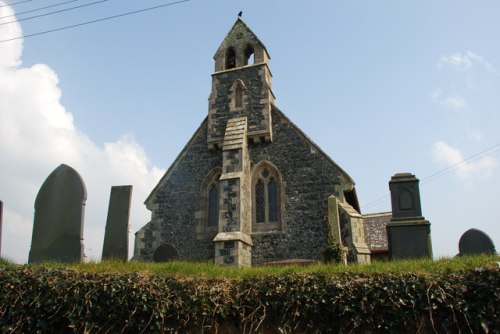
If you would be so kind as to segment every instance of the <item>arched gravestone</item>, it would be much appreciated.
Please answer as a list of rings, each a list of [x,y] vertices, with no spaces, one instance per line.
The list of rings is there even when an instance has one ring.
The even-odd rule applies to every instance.
[[[83,180],[75,170],[67,165],[61,164],[47,178],[40,189],[35,201],[35,213],[29,263],[35,262],[52,261],[67,263],[81,262],[83,258],[83,229],[84,207],[86,199],[86,189]]]
[[[496,253],[495,247],[493,242],[487,234],[480,230],[472,228],[465,232],[461,237],[459,241],[459,255],[470,255],[487,253],[494,254]]]
[[[178,259],[179,258],[179,254],[177,250],[172,246],[168,244],[163,244],[156,248],[154,252],[153,257],[154,262],[166,262]]]

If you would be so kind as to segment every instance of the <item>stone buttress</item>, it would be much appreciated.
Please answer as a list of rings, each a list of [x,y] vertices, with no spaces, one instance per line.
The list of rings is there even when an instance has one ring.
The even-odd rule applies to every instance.
[[[223,145],[223,161],[222,172],[219,182],[220,191],[219,204],[219,219],[218,226],[219,232],[215,238],[215,263],[242,266],[251,266],[251,253],[252,241],[250,236],[251,230],[250,201],[250,170],[247,146],[247,117],[242,117],[229,120],[226,128]]]

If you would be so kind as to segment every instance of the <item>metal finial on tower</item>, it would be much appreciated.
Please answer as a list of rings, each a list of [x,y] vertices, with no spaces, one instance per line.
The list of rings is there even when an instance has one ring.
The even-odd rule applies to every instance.
[[[241,10],[238,14],[238,17],[241,18],[243,13]]]

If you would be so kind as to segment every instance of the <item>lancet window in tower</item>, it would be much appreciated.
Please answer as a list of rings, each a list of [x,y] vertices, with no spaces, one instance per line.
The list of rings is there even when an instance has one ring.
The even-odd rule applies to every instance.
[[[240,109],[243,107],[244,103],[245,94],[246,88],[243,82],[243,81],[238,79],[234,81],[232,86],[230,90],[231,94],[231,98],[230,107],[231,110]]]
[[[234,99],[234,104],[236,108],[241,108],[243,103],[243,88],[241,82],[238,82],[235,88]]]
[[[279,194],[280,190],[279,183],[279,177],[277,172],[271,165],[264,164],[258,168],[254,174],[253,188],[254,192],[253,200],[254,198],[254,218],[253,231],[260,232],[279,229],[280,225],[280,207]]]
[[[235,50],[231,47],[227,49],[226,56],[226,65],[225,69],[231,69],[236,67],[236,55]]]

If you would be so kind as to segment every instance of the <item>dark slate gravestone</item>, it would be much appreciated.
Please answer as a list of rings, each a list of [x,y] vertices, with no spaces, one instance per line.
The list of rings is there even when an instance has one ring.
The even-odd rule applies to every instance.
[[[75,263],[83,261],[83,227],[84,209],[86,198],[86,189],[83,180],[75,170],[67,165],[61,164],[47,178],[38,192],[35,203],[35,213],[31,247],[29,255],[29,263],[48,261],[54,261],[66,263]]]
[[[422,215],[419,190],[419,181],[412,173],[398,173],[391,178],[389,185],[391,193],[392,217],[390,221],[387,225],[387,229],[389,252],[389,259],[429,258],[432,258],[432,249],[430,229],[430,223]]]
[[[130,207],[131,200],[132,186],[128,185],[126,186],[112,186],[111,191],[106,227],[102,255],[102,259],[115,259],[125,261],[128,259],[128,231]]]
[[[459,255],[471,255],[487,253],[494,254],[496,253],[495,247],[493,242],[487,234],[480,230],[472,228],[465,232],[461,237],[459,241]]]

